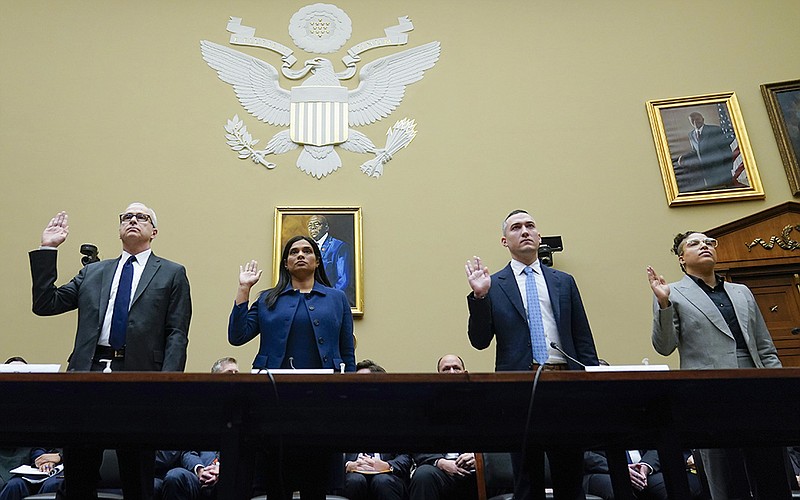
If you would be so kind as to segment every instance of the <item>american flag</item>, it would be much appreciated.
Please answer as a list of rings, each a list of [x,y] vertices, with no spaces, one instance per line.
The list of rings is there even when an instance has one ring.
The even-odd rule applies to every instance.
[[[731,139],[730,147],[732,152],[733,164],[732,175],[735,187],[751,187],[744,167],[743,159],[740,153],[738,139],[735,134],[732,123],[730,119],[726,103],[718,103],[717,106],[719,118],[720,126],[723,132],[730,141]]]

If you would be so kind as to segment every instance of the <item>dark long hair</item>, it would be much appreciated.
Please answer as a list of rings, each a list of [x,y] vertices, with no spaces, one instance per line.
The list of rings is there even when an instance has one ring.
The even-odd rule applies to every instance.
[[[325,272],[320,249],[316,242],[312,238],[302,235],[292,237],[288,240],[283,249],[279,269],[279,277],[276,286],[267,292],[265,300],[268,308],[272,308],[280,295],[291,281],[291,275],[286,266],[290,249],[297,241],[304,240],[310,244],[319,264],[316,268],[314,276],[315,282],[319,282],[328,287],[332,287]]]

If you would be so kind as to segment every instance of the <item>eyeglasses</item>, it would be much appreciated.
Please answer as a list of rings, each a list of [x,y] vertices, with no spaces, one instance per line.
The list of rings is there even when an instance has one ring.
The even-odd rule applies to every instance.
[[[147,214],[143,213],[133,213],[127,212],[129,213],[123,213],[119,215],[120,224],[127,222],[134,218],[141,223],[148,222],[152,222],[151,216]]]
[[[702,239],[696,238],[686,240],[684,244],[684,248],[692,248],[697,247],[702,244],[715,249],[718,245],[718,241],[713,238],[706,238]]]

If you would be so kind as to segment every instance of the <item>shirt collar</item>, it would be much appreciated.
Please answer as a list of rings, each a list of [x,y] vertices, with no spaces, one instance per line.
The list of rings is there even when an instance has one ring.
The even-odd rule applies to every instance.
[[[519,275],[524,273],[525,267],[530,267],[537,275],[542,275],[541,264],[538,259],[533,262],[530,266],[527,266],[521,262],[514,259],[512,259],[510,264],[513,271],[515,275]]]
[[[724,280],[721,275],[715,274],[716,283],[714,287],[710,287],[705,281],[697,277],[690,274],[686,274],[699,286],[705,290],[717,290],[724,287]]]
[[[326,294],[326,287],[322,284],[316,281],[315,281],[314,285],[312,289],[309,293],[314,294],[325,296]],[[280,295],[285,295],[294,293],[298,293],[292,286],[291,282],[286,285],[286,286],[283,290]]]
[[[136,263],[142,265],[140,266],[145,266],[149,258],[152,253],[152,249],[149,248],[135,255],[136,259]],[[123,249],[122,254],[120,261],[125,263],[131,255],[131,254],[124,250]]]

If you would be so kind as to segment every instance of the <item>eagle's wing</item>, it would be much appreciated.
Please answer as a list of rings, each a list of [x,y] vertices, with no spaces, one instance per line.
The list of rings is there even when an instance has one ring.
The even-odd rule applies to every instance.
[[[203,39],[200,43],[202,56],[209,66],[216,70],[221,80],[232,85],[240,102],[246,110],[260,120],[275,126],[288,126],[290,118],[290,92],[280,87],[278,71],[271,64],[243,53]]]
[[[348,134],[348,140],[338,145],[342,148],[349,151],[357,153],[371,153],[376,151],[375,146],[369,138],[364,134],[353,129],[349,129]]]
[[[427,44],[384,57],[365,65],[360,72],[360,85],[349,93],[349,126],[360,126],[372,123],[391,114],[402,101],[406,86],[422,79],[424,71],[432,67],[437,61],[441,51],[439,42],[435,41]]]

